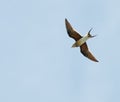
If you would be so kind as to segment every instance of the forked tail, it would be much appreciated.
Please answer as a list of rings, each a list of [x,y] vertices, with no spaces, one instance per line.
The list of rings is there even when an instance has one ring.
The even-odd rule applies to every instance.
[[[90,33],[92,29],[93,28],[91,28],[88,33],[88,37],[92,38],[96,36],[97,35],[92,36]]]

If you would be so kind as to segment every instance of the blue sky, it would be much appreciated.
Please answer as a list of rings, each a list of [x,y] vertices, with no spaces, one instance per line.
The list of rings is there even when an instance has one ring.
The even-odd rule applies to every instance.
[[[0,102],[111,102],[120,101],[120,73],[120,67],[119,69],[120,64],[119,60],[120,56],[119,52],[120,52],[119,42],[120,32],[119,28],[120,26],[120,0],[103,0],[99,1],[95,0],[57,0],[16,0],[4,0],[0,2],[0,66]],[[82,35],[86,34],[90,28],[93,28],[92,35],[98,35],[93,39],[87,41],[90,50],[95,56],[99,61],[99,63],[92,62],[86,58],[80,53],[79,48],[71,48],[72,44],[75,43],[73,39],[69,38],[66,32],[64,21],[65,18],[67,18],[74,28]]]

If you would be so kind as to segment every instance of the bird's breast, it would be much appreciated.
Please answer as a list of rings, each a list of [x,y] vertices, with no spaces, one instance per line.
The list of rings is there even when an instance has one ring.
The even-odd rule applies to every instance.
[[[83,44],[89,39],[88,36],[85,36],[83,37],[77,41],[76,42],[78,46],[81,46]]]

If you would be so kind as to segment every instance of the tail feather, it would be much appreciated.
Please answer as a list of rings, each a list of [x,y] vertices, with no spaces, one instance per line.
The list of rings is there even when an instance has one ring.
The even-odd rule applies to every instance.
[[[92,37],[92,35],[90,33],[92,29],[93,28],[91,28],[88,33],[88,37]]]
[[[88,33],[88,37],[92,38],[96,36],[97,35],[92,36],[90,33],[92,29],[93,28],[91,28]]]

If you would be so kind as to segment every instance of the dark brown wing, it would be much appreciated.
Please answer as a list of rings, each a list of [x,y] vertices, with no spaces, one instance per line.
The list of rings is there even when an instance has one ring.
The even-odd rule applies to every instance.
[[[80,46],[81,52],[83,55],[93,61],[98,62],[98,61],[92,54],[89,50],[87,44],[85,42],[84,44]]]
[[[68,21],[69,20],[65,19],[65,23],[67,32],[69,36],[70,37],[74,39],[76,41],[80,39],[81,38],[83,37],[73,29],[71,25]]]

